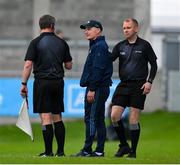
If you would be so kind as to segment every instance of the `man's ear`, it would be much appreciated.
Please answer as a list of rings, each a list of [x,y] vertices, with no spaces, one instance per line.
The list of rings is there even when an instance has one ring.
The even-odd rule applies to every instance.
[[[135,32],[138,33],[139,31],[139,26],[135,26]]]
[[[101,32],[101,31],[98,27],[97,29],[97,33],[100,34]]]
[[[54,29],[54,24],[51,24],[50,28],[51,26],[51,29]]]

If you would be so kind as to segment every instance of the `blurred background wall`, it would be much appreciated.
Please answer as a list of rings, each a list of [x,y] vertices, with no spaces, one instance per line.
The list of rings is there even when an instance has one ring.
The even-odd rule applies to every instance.
[[[24,56],[28,45],[31,39],[39,35],[38,21],[40,16],[44,14],[51,14],[56,17],[57,21],[56,25],[56,29],[61,29],[66,37],[71,49],[71,53],[73,57],[73,70],[66,74],[67,78],[78,78],[80,77],[88,49],[88,42],[84,39],[82,31],[79,29],[79,25],[83,22],[90,19],[96,19],[103,23],[104,29],[104,34],[111,49],[118,41],[123,40],[121,25],[124,18],[133,17],[139,21],[141,28],[139,36],[149,41],[152,45],[158,57],[158,73],[154,83],[152,93],[148,96],[145,108],[149,111],[153,111],[162,108],[167,108],[176,110],[180,110],[180,106],[178,102],[174,103],[174,93],[172,87],[174,86],[173,82],[169,83],[170,75],[177,77],[179,73],[180,59],[180,20],[180,6],[180,2],[176,0],[110,0],[46,0],[0,0],[0,64],[0,77],[16,77],[20,78],[23,65]],[[118,72],[117,62],[114,62],[114,68],[113,79],[118,79]],[[175,97],[180,99],[180,91]],[[174,82],[178,85],[179,79]],[[175,71],[176,73],[170,73]],[[180,90],[180,84],[178,88]]]
[[[111,47],[115,44],[118,40],[123,39],[121,31],[121,25],[124,18],[130,17],[134,17],[138,19],[141,25],[141,30],[140,34],[145,37],[149,39],[150,27],[150,1],[138,0],[111,0],[113,1],[105,0],[34,0],[29,1],[27,0],[0,0],[0,10],[1,30],[0,32],[1,40],[0,44],[1,48],[1,60],[0,65],[1,75],[6,76],[19,76],[22,68],[22,62],[28,44],[31,39],[39,34],[39,28],[38,21],[40,16],[44,14],[49,13],[56,17],[57,21],[56,28],[62,30],[65,36],[69,37],[69,43],[71,46],[71,51],[74,58],[74,67],[72,71],[69,76],[79,77],[81,73],[85,58],[86,58],[85,53],[87,53],[87,48],[88,42],[84,40],[83,34],[79,27],[80,24],[85,21],[91,19],[96,19],[102,22],[104,29],[104,33]],[[118,70],[116,68],[115,72]]]
[[[180,111],[180,55],[180,0],[151,0],[151,25],[150,23],[151,29],[151,42],[156,53],[158,57],[158,61],[159,71],[160,75],[157,78],[158,82],[161,82],[159,87],[160,93],[161,103],[162,107],[166,108],[170,111]]]

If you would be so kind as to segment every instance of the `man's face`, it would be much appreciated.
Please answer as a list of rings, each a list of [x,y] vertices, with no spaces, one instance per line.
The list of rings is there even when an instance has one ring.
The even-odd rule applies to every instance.
[[[123,24],[123,32],[126,39],[131,39],[137,34],[138,30],[138,28],[136,24],[132,21],[124,21]]]
[[[86,28],[84,31],[85,37],[87,40],[94,40],[99,36],[101,31],[100,30],[99,28],[93,27],[89,27],[90,28]]]

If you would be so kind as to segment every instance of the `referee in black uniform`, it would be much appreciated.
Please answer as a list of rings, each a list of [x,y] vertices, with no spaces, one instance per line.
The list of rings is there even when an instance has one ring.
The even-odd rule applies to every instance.
[[[28,96],[28,92],[27,83],[33,67],[34,78],[35,80],[33,86],[33,113],[39,113],[41,120],[43,137],[45,146],[45,151],[38,156],[42,157],[53,156],[52,146],[54,133],[56,138],[57,144],[57,149],[56,156],[64,156],[64,148],[65,132],[65,128],[62,119],[61,112],[64,112],[64,104],[63,100],[64,94],[64,81],[63,79],[64,75],[64,71],[63,64],[66,69],[72,69],[72,58],[70,54],[69,47],[65,41],[54,34],[55,18],[49,15],[44,15],[39,19],[39,24],[41,31],[41,35],[31,41],[26,54],[24,67],[22,75],[22,79],[21,96]]]
[[[112,108],[111,119],[113,123],[113,126],[117,134],[120,141],[119,149],[115,155],[117,157],[121,157],[128,153],[128,158],[136,158],[136,150],[139,138],[140,132],[140,127],[139,120],[140,110],[144,110],[144,104],[146,96],[150,92],[152,85],[154,79],[157,71],[157,64],[156,60],[157,58],[149,42],[146,41],[140,38],[137,34],[139,27],[137,20],[130,18],[123,21],[123,29],[124,35],[126,39],[124,41],[120,42],[113,48],[112,56],[113,62],[119,57],[119,76],[121,81],[116,88],[112,100]],[[125,130],[121,118],[123,112],[126,107],[130,107],[129,124],[130,128],[131,140],[131,148],[128,144],[125,135]],[[148,70],[148,62],[150,65],[150,70]]]

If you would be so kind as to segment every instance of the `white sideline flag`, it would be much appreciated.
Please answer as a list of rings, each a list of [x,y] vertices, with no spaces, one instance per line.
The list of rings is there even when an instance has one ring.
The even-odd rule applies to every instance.
[[[28,106],[27,98],[24,98],[20,109],[18,118],[16,124],[16,126],[22,130],[23,131],[30,136],[32,141],[34,140],[32,129],[30,119],[29,117]]]

